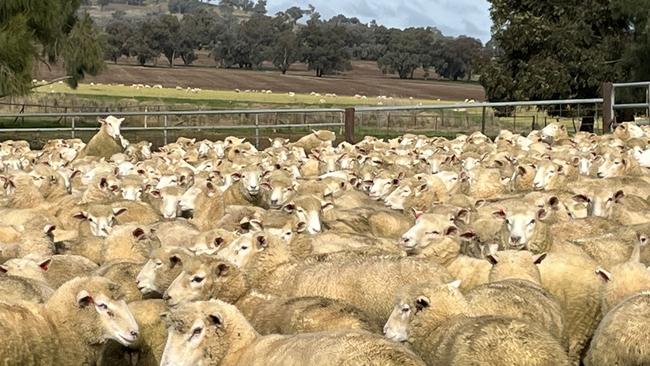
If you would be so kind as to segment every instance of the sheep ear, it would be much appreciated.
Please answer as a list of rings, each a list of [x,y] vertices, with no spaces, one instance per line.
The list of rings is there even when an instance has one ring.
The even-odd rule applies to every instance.
[[[88,214],[84,211],[81,211],[73,215],[73,217],[79,219],[84,220],[88,218]]]
[[[42,260],[42,261],[38,263],[38,265],[43,271],[47,271],[49,268],[50,263],[51,265],[51,258],[46,258],[48,259]]]
[[[144,229],[140,228],[136,228],[132,233],[135,238],[140,239],[145,235],[145,233]]]
[[[617,202],[618,204],[619,200],[620,200],[625,197],[623,190],[618,190],[614,195],[613,197],[615,202]]]
[[[295,227],[295,231],[298,233],[300,233],[304,232],[307,228],[307,227],[306,223],[302,222],[298,222]]]
[[[430,306],[430,299],[425,296],[418,296],[415,301],[416,307],[417,310],[420,311]]]
[[[547,253],[545,252],[537,255],[535,255],[533,256],[534,264],[538,265],[542,263],[543,260],[547,257]]]
[[[173,255],[169,257],[170,265],[170,269],[175,267],[176,265],[181,264],[182,264],[182,259],[176,254]]]
[[[543,208],[541,209],[539,209],[536,215],[537,219],[541,221],[547,218],[548,216],[548,212]]]
[[[258,235],[255,242],[256,246],[260,251],[264,250],[269,247],[268,246],[269,242],[267,237],[264,235]]]
[[[457,280],[456,280],[447,284],[447,286],[451,289],[459,289],[462,281],[459,279]]]
[[[92,296],[85,290],[82,290],[77,294],[76,299],[77,303],[80,308],[84,308],[94,303]]]
[[[6,266],[2,265],[0,265],[0,273],[6,273],[8,272],[8,268]]]
[[[462,208],[456,212],[455,219],[464,223],[467,224],[469,223],[470,216],[470,212],[469,210],[465,208]]]
[[[48,224],[44,227],[43,231],[46,235],[51,236],[56,228],[56,226],[51,224]]]
[[[454,236],[458,234],[458,228],[455,226],[449,226],[445,231],[445,235],[448,236]]]
[[[602,268],[597,268],[599,269],[596,269],[595,273],[599,276],[606,282],[607,282],[611,281],[612,277],[611,273],[606,270]]]
[[[121,208],[113,208],[113,214],[116,216],[118,216],[126,212],[127,210],[127,208],[119,207]]]
[[[294,212],[296,208],[295,204],[293,203],[287,203],[289,204],[285,204],[282,208],[283,211],[290,214]]]
[[[215,273],[216,271],[217,276],[225,276],[229,273],[230,269],[230,267],[229,265],[224,263],[220,263],[217,267]]]
[[[168,312],[164,312],[159,314],[160,319],[164,321],[167,321],[169,318],[170,313]]]
[[[213,240],[213,244],[217,247],[221,246],[225,241],[226,240],[221,237],[217,237]]]
[[[492,253],[491,253],[487,255],[486,258],[492,265],[496,265],[498,262],[498,258],[496,254]]]
[[[101,118],[99,118],[97,119],[98,123],[99,123],[103,125],[106,124],[106,120]]]
[[[223,325],[223,319],[220,313],[213,313],[208,315],[208,319],[212,325],[214,325],[217,327],[222,327]]]
[[[475,238],[477,236],[475,232],[469,231],[467,232],[465,232],[460,235],[461,238],[468,240]]]
[[[573,196],[573,200],[579,203],[586,203],[590,202],[590,200],[587,196],[582,194],[578,194],[578,195]]]
[[[325,201],[321,201],[321,207],[322,211],[326,211],[330,209],[334,208],[334,204],[331,202]]]
[[[499,209],[501,210],[495,211],[493,212],[493,216],[498,219],[504,219],[506,218],[506,214],[504,210],[503,209]]]
[[[555,210],[557,209],[559,204],[559,200],[558,197],[554,196],[553,196],[549,198],[548,203],[551,208]]]

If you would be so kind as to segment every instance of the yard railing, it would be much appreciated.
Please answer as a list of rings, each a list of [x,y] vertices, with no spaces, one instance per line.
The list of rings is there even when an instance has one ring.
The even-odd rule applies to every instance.
[[[77,137],[88,140],[98,128],[96,118],[112,114],[126,118],[121,131],[131,141],[148,140],[159,146],[172,141],[179,136],[213,139],[220,139],[231,134],[246,137],[258,147],[269,144],[263,137],[278,137],[298,138],[313,129],[328,129],[337,131],[339,136],[352,143],[367,135],[391,137],[406,133],[446,136],[480,131],[489,136],[495,136],[502,129],[523,133],[542,128],[552,122],[562,123],[572,132],[583,130],[599,132],[608,131],[613,118],[612,110],[621,108],[644,107],[650,108],[650,93],[646,104],[616,105],[614,95],[616,89],[630,84],[610,84],[612,95],[608,95],[607,84],[603,89],[606,98],[484,103],[473,102],[449,104],[385,106],[359,106],[352,108],[310,108],[207,110],[174,111],[170,110],[109,112],[105,110],[93,112],[57,112],[49,113],[22,111],[10,113],[0,113],[0,139],[26,139],[33,142],[36,146],[50,139],[65,137]],[[650,88],[650,82],[633,84]],[[391,101],[378,100],[378,104]]]

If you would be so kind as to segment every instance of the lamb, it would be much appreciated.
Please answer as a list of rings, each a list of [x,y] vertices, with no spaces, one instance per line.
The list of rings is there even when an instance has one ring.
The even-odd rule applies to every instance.
[[[556,338],[536,324],[517,319],[500,316],[476,316],[467,301],[458,289],[461,284],[457,281],[447,284],[439,285],[417,284],[404,288],[399,295],[393,311],[384,328],[386,337],[395,341],[408,341],[415,353],[422,357],[428,365],[464,365],[475,364],[499,366],[504,365],[569,365],[569,358]]]
[[[98,268],[94,273],[94,275],[103,277],[120,284],[121,290],[124,300],[127,302],[142,300],[142,294],[136,285],[135,279],[142,266],[142,264],[138,262],[123,260],[117,260],[105,264]]]
[[[117,153],[121,153],[125,150],[122,145],[122,138],[120,132],[120,126],[124,119],[122,118],[116,118],[112,116],[109,116],[104,119],[100,119],[98,120],[101,125],[99,132],[93,136],[86,146],[79,152],[77,159],[81,159],[87,156],[93,156],[101,158],[110,159],[111,156]]]
[[[650,293],[644,292],[627,299],[608,312],[601,322],[595,332],[584,361],[585,366],[618,365],[645,365],[650,363],[650,353],[647,349],[650,339],[647,330],[650,325]]]
[[[450,280],[451,277],[444,268],[430,261],[412,258],[388,257],[373,257],[360,259],[340,260],[335,263],[312,261],[299,262],[293,261],[288,249],[282,241],[266,233],[257,233],[256,243],[258,249],[243,269],[251,286],[267,294],[289,297],[299,297],[320,296],[343,301],[362,310],[374,321],[381,324],[390,312],[390,300],[397,288],[423,277],[428,278],[433,282]],[[171,304],[176,304],[196,296],[201,288],[188,286],[195,274],[182,273],[167,290],[167,294],[172,298]],[[289,288],[285,285],[290,278],[294,285]],[[174,296],[178,290],[181,296]]]
[[[272,335],[268,336],[260,336],[239,311],[234,306],[218,300],[190,303],[172,311],[166,318],[170,327],[161,365],[167,366],[174,365],[180,366],[207,363],[227,366],[232,365],[330,365],[424,365],[420,359],[407,349],[383,340],[379,337],[362,331],[333,332],[312,333],[289,336]],[[190,348],[187,340],[196,337],[196,345]]]
[[[137,341],[139,331],[138,326],[124,300],[120,300],[121,294],[118,285],[106,279],[97,277],[84,277],[72,280],[57,289],[47,302],[41,305],[0,303],[0,330],[6,337],[0,348],[0,358],[8,365],[25,366],[34,365],[78,365],[97,364],[104,344],[110,338],[128,347]]]

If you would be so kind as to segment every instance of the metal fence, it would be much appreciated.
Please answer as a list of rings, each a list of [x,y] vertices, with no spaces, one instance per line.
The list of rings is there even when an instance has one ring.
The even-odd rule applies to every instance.
[[[245,136],[259,147],[269,143],[263,137],[283,136],[296,139],[314,129],[328,129],[337,131],[339,136],[350,142],[357,141],[365,135],[392,137],[406,133],[446,136],[479,131],[493,137],[502,129],[523,133],[544,127],[547,123],[556,122],[564,123],[571,132],[581,130],[584,121],[591,121],[592,128],[602,132],[604,126],[602,117],[603,99],[595,99],[534,101],[491,103],[464,103],[441,105],[375,106],[362,106],[344,109],[333,108],[209,110],[177,111],[139,111],[113,112],[116,116],[127,117],[122,129],[125,137],[131,141],[148,140],[159,146],[175,140],[178,136],[214,139],[221,139],[229,135]],[[0,113],[0,139],[27,139],[37,146],[52,138],[71,137],[89,139],[98,128],[96,118],[112,114],[106,111],[93,112],[15,113]]]

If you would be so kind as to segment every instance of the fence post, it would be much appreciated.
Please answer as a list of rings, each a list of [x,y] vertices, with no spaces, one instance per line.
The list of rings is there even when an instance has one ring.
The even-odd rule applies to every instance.
[[[256,126],[255,130],[255,134],[256,148],[259,148],[259,137],[260,139],[259,132],[259,114],[255,114],[255,126]]]
[[[75,118],[77,118],[73,116],[72,118],[71,116],[71,136],[74,140],[75,136]]]
[[[481,131],[482,132],[480,133],[485,134],[486,116],[486,108],[484,105],[482,108]]]
[[[346,108],[344,114],[345,139],[348,143],[353,144],[355,143],[355,108]]]
[[[613,85],[611,82],[603,83],[602,89],[603,97],[603,133],[609,132],[614,118],[614,108],[615,97]]]
[[[167,115],[164,115],[164,128],[163,132],[164,138],[164,145],[167,145],[168,143],[168,138],[167,121]]]

